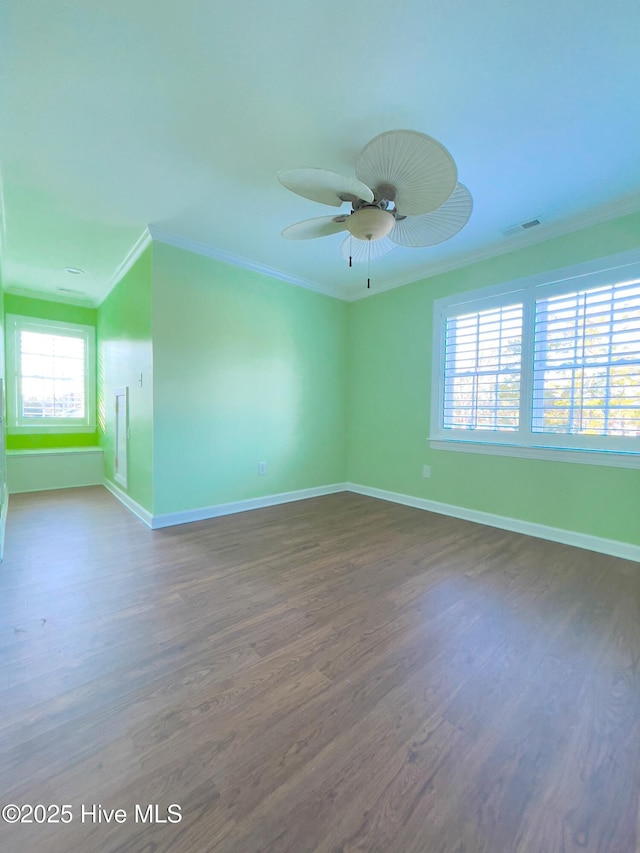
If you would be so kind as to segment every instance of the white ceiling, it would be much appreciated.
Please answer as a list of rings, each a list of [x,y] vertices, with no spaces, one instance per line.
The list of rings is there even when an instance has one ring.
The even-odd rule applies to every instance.
[[[535,241],[640,207],[640,4],[635,0],[486,0],[480,3],[451,0],[246,0],[236,3],[194,0],[4,0],[0,13],[0,171],[3,193],[2,272],[5,289],[47,293],[64,299],[58,287],[82,290],[74,297],[98,304],[112,286],[115,273],[149,224],[168,240],[187,239],[219,252],[350,299],[363,294],[363,267],[348,269],[338,250],[342,235],[298,243],[280,238],[282,228],[298,220],[337,212],[288,192],[275,180],[278,169],[313,166],[353,175],[357,152],[371,137],[387,129],[408,128],[432,135],[450,150],[476,204],[469,225],[449,242],[430,249],[398,249],[374,264],[373,289],[411,281],[484,255],[511,250],[520,240]],[[520,237],[504,237],[501,230],[540,215],[545,223]],[[80,267],[85,274],[71,277],[63,268]]]

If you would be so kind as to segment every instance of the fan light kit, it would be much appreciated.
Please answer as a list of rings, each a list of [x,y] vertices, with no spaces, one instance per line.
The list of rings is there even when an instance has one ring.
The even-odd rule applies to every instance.
[[[395,219],[391,213],[380,208],[367,206],[354,211],[350,217],[345,222],[345,226],[352,236],[361,240],[377,240],[388,235],[395,224]]]
[[[337,207],[346,202],[351,204],[351,211],[346,214],[313,218],[289,226],[281,232],[286,239],[311,239],[346,231],[350,232],[341,245],[341,253],[349,262],[370,261],[387,253],[398,246],[411,247],[427,247],[446,241],[459,232],[469,220],[473,205],[472,198],[466,187],[459,183],[456,164],[447,149],[430,136],[412,130],[395,130],[379,134],[363,147],[356,163],[356,179],[317,168],[283,170],[278,173],[279,182],[288,189],[308,199]]]

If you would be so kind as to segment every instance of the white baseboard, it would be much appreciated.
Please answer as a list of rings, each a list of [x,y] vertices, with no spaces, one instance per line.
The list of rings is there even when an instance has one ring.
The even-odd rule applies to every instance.
[[[6,526],[6,522],[8,510],[9,495],[5,486],[4,493],[4,498],[0,512],[0,563],[4,557],[4,550]]]
[[[549,526],[462,507],[347,482],[346,489],[351,492],[445,515],[543,539],[573,546],[633,561],[640,562],[640,546]]]
[[[153,516],[151,527],[155,529],[188,523],[261,508],[347,491],[346,483],[342,483],[276,494],[194,509],[171,513],[162,514]]]
[[[104,479],[103,484],[114,496],[118,500],[144,523],[148,528],[153,528],[153,515],[130,497],[111,481]]]
[[[640,562],[640,546],[494,514],[352,483],[343,483],[276,494],[177,512],[154,515],[150,513],[132,499],[112,482],[104,480],[104,486],[149,528],[155,529],[184,524],[286,503],[347,491],[477,523],[634,561]]]

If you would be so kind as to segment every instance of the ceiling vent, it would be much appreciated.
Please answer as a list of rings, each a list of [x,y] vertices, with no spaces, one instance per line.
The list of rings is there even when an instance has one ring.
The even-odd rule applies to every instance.
[[[543,221],[541,217],[536,217],[521,223],[503,229],[502,233],[506,236],[511,236],[531,229],[541,225]]]

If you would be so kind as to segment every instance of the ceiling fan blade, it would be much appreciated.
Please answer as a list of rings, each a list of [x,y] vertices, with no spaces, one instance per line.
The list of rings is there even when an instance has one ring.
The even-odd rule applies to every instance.
[[[280,170],[277,176],[280,183],[288,189],[306,198],[322,203],[338,207],[346,201],[362,200],[369,203],[373,201],[374,195],[370,188],[360,181],[354,178],[347,177],[331,171],[312,168]]]
[[[355,263],[366,262],[369,258],[373,261],[388,253],[398,246],[387,237],[384,237],[377,240],[368,241],[349,236],[342,243],[340,249],[342,256],[348,261],[350,257]]]
[[[444,203],[454,190],[457,182],[457,167],[449,152],[436,140],[424,134],[408,130],[396,130],[382,133],[365,145],[358,158],[356,172],[358,178],[376,191],[378,197],[382,195],[395,203],[396,208],[402,215],[420,215],[433,211]]]
[[[469,219],[473,208],[473,200],[467,188],[461,184],[457,184],[456,188],[444,204],[432,212],[418,216],[409,216],[403,219],[397,220],[387,238],[399,245],[407,247],[419,247],[432,246],[450,239],[462,229]]]
[[[297,240],[310,239],[326,236],[346,230],[346,221],[348,217],[346,216],[328,217],[319,217],[306,220],[293,224],[285,228],[280,234],[287,239]]]

